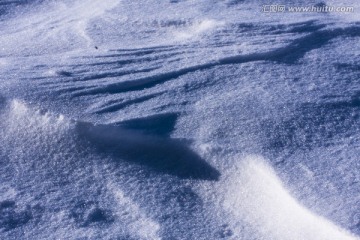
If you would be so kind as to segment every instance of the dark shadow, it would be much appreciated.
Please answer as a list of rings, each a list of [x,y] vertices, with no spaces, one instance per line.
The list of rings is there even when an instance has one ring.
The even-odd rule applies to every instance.
[[[227,6],[230,7],[235,6],[244,2],[246,0],[228,0],[226,3]]]
[[[178,113],[165,113],[163,114],[153,115],[149,117],[145,118],[140,118],[122,122],[117,124],[117,125],[126,129],[133,130],[139,130],[146,134],[156,135],[161,136],[169,136],[170,134],[174,129],[176,121],[178,117]]]
[[[170,3],[178,3],[182,1],[179,0],[170,0]]]
[[[77,124],[77,129],[80,136],[89,141],[100,151],[111,155],[116,161],[125,160],[146,166],[158,172],[174,175],[180,178],[184,178],[208,180],[218,180],[220,173],[199,156],[182,140],[168,137],[173,128],[176,118],[176,114],[164,114],[141,119],[137,119],[120,123],[116,125],[95,125],[88,123],[81,122]]]
[[[2,110],[3,111],[6,107],[7,103],[7,99],[4,97],[0,95],[0,115]]]
[[[313,20],[302,22],[298,23],[288,24],[283,24],[273,25],[267,26],[266,33],[275,34],[299,33],[310,33],[321,30],[322,29],[326,27],[326,24],[320,24]]]
[[[57,71],[56,73],[58,76],[69,77],[73,76],[73,73],[63,70],[59,70],[61,71]]]

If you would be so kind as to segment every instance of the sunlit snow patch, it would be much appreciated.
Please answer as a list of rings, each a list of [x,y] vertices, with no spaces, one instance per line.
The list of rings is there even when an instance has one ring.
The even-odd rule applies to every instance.
[[[8,22],[9,26],[0,37],[0,43],[2,46],[0,52],[7,54],[28,54],[51,53],[67,50],[72,50],[83,47],[93,47],[93,40],[88,34],[87,28],[89,23],[94,19],[102,17],[109,11],[114,8],[119,4],[119,0],[108,1],[85,1],[69,3],[67,2],[58,2],[46,3],[39,5],[32,13],[26,13],[26,18],[15,18]]]
[[[209,32],[214,30],[216,28],[224,25],[224,22],[217,21],[212,19],[205,19],[191,26],[185,30],[183,31],[174,31],[175,39],[179,41],[184,40],[188,40],[196,37],[202,34],[205,34]]]
[[[266,165],[263,158],[256,156],[249,156],[243,161],[225,182],[228,187],[225,194],[223,205],[226,210],[234,217],[235,221],[240,221],[250,225],[259,231],[260,236],[264,239],[289,240],[297,240],[314,239],[329,240],[338,239],[347,240],[358,239],[322,217],[311,212],[295,200],[286,190],[279,179],[270,167]],[[236,229],[236,222],[234,224]]]
[[[139,207],[139,206],[134,203],[130,198],[126,197],[122,191],[114,186],[113,184],[109,183],[108,186],[109,190],[112,191],[117,201],[118,201],[119,209],[127,209],[126,212],[121,211],[117,214],[119,218],[123,221],[132,236],[136,236],[142,239],[155,240],[162,239],[158,236],[158,232],[160,229],[160,225],[156,222],[146,216]]]

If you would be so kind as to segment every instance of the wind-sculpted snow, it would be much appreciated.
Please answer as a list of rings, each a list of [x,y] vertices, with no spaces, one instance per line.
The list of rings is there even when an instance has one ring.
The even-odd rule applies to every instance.
[[[21,0],[0,2],[0,239],[227,239],[240,240],[360,239],[359,201],[360,183],[360,121],[359,48],[360,28],[358,16],[359,3],[349,0],[342,4],[355,7],[354,13],[263,13],[261,8],[269,1],[226,0],[194,1],[122,0],[116,1]],[[336,1],[316,2],[295,0],[283,2],[286,6],[337,5]]]
[[[356,239],[354,237],[322,218],[313,214],[294,200],[286,191],[279,180],[269,167],[264,164],[264,160],[258,157],[250,156],[243,160],[240,166],[236,166],[233,174],[227,182],[233,183],[226,190],[227,192],[224,197],[224,208],[228,210],[235,218],[240,220],[255,227],[259,230],[258,239],[342,239]],[[242,190],[239,192],[240,185]]]

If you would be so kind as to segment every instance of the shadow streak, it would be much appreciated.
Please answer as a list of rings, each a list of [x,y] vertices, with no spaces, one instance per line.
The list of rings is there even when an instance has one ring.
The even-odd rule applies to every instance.
[[[167,72],[157,74],[152,76],[148,76],[136,79],[108,84],[104,86],[99,86],[74,93],[75,97],[88,95],[103,94],[112,94],[135,91],[141,91],[180,77],[184,75],[198,71],[206,70],[214,67],[234,64],[238,64],[257,61],[268,61],[286,64],[295,64],[309,52],[322,47],[327,44],[333,39],[340,37],[351,37],[360,36],[360,26],[350,26],[352,27],[321,30],[318,30],[296,40],[284,47],[260,53],[255,53],[244,55],[237,55],[223,58],[206,63],[187,67]],[[309,23],[309,26],[305,27],[300,31],[310,30],[319,28],[314,28],[313,23]],[[318,27],[321,29],[322,26]]]

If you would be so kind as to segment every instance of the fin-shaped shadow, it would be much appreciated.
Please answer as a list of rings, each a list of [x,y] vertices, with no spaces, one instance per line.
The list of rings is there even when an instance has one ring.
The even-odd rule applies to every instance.
[[[78,133],[87,140],[91,142],[99,151],[110,154],[117,160],[125,160],[146,166],[157,172],[165,173],[177,176],[180,178],[186,178],[206,180],[218,180],[220,175],[218,171],[210,165],[191,149],[182,140],[178,139],[168,138],[169,130],[171,133],[175,119],[175,115],[170,114],[168,115],[159,115],[147,118],[128,121],[115,125],[94,125],[89,123],[79,122],[77,126]]]
[[[119,123],[117,125],[130,130],[138,130],[143,132],[143,133],[161,136],[169,136],[174,129],[175,124],[178,117],[178,113],[163,113],[165,114],[160,114],[154,115],[144,118],[133,119]]]

